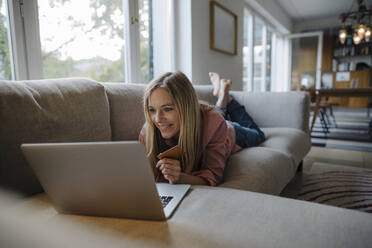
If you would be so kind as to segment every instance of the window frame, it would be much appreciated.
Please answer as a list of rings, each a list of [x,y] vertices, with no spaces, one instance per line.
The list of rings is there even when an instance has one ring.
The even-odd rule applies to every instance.
[[[267,55],[267,36],[270,31],[272,33],[271,42],[271,53],[270,64],[271,68],[270,77],[270,92],[275,88],[275,83],[276,81],[274,76],[276,71],[276,65],[274,62],[276,58],[277,48],[275,43],[277,39],[277,33],[271,24],[267,21],[260,15],[253,10],[246,3],[244,7],[249,15],[247,26],[247,30],[243,30],[248,32],[248,50],[249,48],[248,57],[248,63],[247,72],[248,78],[247,83],[249,84],[242,87],[247,91],[255,91],[254,86],[254,32],[255,24],[258,20],[263,25],[262,36],[263,57],[261,74],[260,83],[260,91],[267,91],[266,86],[267,75],[266,71]],[[243,60],[244,58],[244,52],[243,54]]]
[[[18,80],[43,79],[43,65],[41,51],[40,33],[38,19],[38,9],[37,0],[8,0],[9,21],[10,23],[11,44],[10,48],[13,55],[14,80]],[[138,1],[134,0],[123,0],[123,8],[125,21],[124,25],[125,53],[124,59],[125,69],[125,82],[136,83],[141,83],[141,77],[140,44],[139,27],[139,16]]]

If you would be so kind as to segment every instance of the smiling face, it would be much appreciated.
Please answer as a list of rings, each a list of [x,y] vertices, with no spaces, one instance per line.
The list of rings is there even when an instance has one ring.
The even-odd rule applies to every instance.
[[[162,88],[158,88],[152,92],[149,98],[148,107],[148,111],[151,119],[154,124],[159,130],[161,134],[164,139],[169,139],[178,136],[180,128],[180,121],[179,112],[176,107],[169,93],[166,89]]]

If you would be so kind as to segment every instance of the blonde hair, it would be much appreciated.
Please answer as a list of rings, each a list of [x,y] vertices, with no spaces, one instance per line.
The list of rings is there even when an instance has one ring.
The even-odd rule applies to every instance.
[[[201,123],[202,115],[196,93],[191,83],[185,75],[181,72],[168,72],[151,81],[145,89],[143,103],[146,122],[146,135],[145,139],[147,154],[156,174],[155,166],[158,160],[156,156],[166,148],[166,144],[159,131],[155,126],[150,116],[148,106],[150,97],[153,91],[159,88],[167,89],[179,114],[180,122],[180,127],[178,140],[178,144],[181,148],[183,152],[180,162],[183,170],[185,173],[189,173],[195,170],[199,169],[201,154],[201,142],[202,130]]]

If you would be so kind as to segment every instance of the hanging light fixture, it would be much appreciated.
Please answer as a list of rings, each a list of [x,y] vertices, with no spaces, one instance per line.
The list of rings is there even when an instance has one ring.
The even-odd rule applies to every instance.
[[[364,35],[365,41],[368,42],[369,42],[369,41],[371,37],[371,27],[368,27]]]
[[[363,0],[356,0],[358,5],[358,10],[354,12],[341,13],[339,17],[339,22],[343,25],[339,32],[339,39],[341,44],[345,44],[347,37],[352,36],[354,44],[359,44],[363,41],[368,43],[370,41],[372,24],[371,21],[372,14],[372,10],[371,5],[368,10],[365,5]],[[353,7],[352,5],[350,9]]]
[[[343,29],[340,29],[339,33],[339,37],[341,44],[345,44],[347,36],[347,30],[345,28],[341,28]]]
[[[358,32],[355,32],[353,35],[353,41],[355,45],[356,45],[360,44],[361,40],[361,38]]]

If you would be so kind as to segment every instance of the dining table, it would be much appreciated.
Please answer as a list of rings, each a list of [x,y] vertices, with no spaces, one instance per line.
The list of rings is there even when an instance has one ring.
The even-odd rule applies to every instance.
[[[312,120],[310,130],[310,134],[312,131],[313,127],[316,120],[319,109],[321,104],[321,100],[322,98],[335,97],[372,97],[372,88],[333,88],[331,89],[316,89],[314,90],[315,96],[315,103],[314,112]]]

